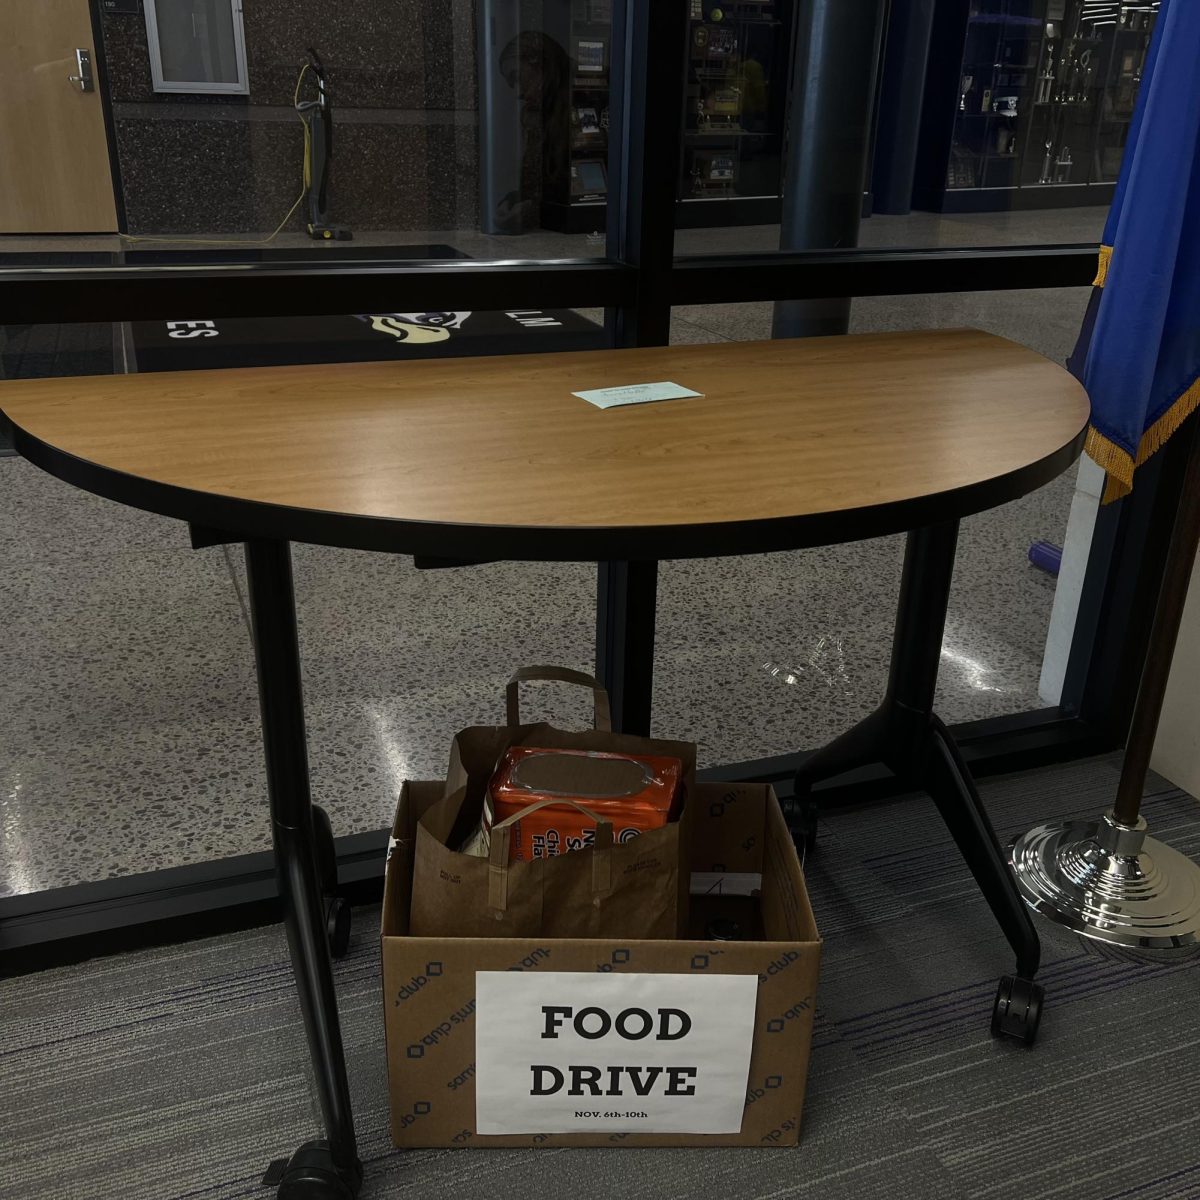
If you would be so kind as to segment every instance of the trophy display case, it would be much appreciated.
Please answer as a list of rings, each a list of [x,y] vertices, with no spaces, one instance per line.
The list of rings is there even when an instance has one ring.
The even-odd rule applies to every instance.
[[[612,0],[559,0],[544,5],[544,26],[557,68],[545,72],[546,91],[541,100],[543,122],[541,127],[543,168],[541,222],[546,228],[569,232],[591,232],[604,229],[607,184],[612,18]]]
[[[952,119],[926,114],[922,122],[924,177],[918,179],[914,204],[939,211],[975,211],[1109,203],[1116,180],[1158,5],[1152,0],[971,0],[959,37],[956,79],[936,91],[954,98]]]
[[[794,0],[688,0],[689,12],[686,53],[687,73],[683,153],[678,190],[678,225],[688,227],[778,222],[785,104]],[[544,227],[569,233],[603,230],[605,217],[612,21],[611,0],[546,0],[542,24],[554,48],[561,48],[561,67],[541,74],[560,80],[558,96],[546,96],[541,126],[543,171],[541,220]]]
[[[792,3],[782,0],[690,0],[683,162],[681,166],[679,226],[779,221],[779,201]],[[714,209],[713,201],[727,202]]]

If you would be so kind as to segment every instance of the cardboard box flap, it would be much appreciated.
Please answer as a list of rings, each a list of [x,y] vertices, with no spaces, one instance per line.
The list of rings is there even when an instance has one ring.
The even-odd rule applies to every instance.
[[[778,804],[770,804],[766,810],[765,845],[762,900],[764,928],[768,937],[810,942],[820,941],[804,882],[803,873],[796,855],[788,827]]]
[[[695,814],[691,829],[692,871],[731,873],[761,873],[763,866],[764,829],[770,791],[768,785],[748,783],[697,783],[690,803]]]
[[[411,881],[413,876],[415,837],[418,819],[427,811],[443,799],[442,784],[435,782],[404,781],[391,834],[385,871],[384,892],[381,919],[381,937],[408,936],[411,904]]]

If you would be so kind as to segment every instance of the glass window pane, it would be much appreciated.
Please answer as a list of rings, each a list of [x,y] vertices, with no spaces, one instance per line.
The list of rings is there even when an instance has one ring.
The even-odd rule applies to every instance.
[[[26,892],[248,853],[270,847],[252,649],[244,616],[245,578],[240,546],[191,549],[183,523],[85,493],[13,455],[0,424],[0,559],[8,568],[0,588],[0,678],[4,681],[5,719],[0,722],[0,799],[6,860],[0,891]],[[456,730],[503,714],[504,683],[516,664],[546,660],[589,671],[594,667],[595,565],[496,563],[458,569],[419,570],[411,557],[296,544],[293,549],[303,662],[309,759],[315,795],[339,796],[335,822],[338,835],[380,829],[390,822],[402,780],[443,775],[449,741]],[[11,380],[263,364],[370,360],[397,362],[433,357],[594,348],[604,341],[601,313],[553,309],[466,312],[380,313],[305,319],[171,320],[110,324],[0,326],[0,398]],[[579,689],[546,687],[522,697],[527,718],[582,729],[590,719],[590,697]],[[91,839],[86,855],[62,852],[97,809],[120,816],[116,835]]]
[[[662,735],[688,719],[706,762],[729,762],[823,745],[878,705],[885,685],[905,539],[894,536],[773,555],[663,563],[660,572],[655,670],[655,730]],[[938,682],[937,711],[950,724],[1040,709],[1056,704],[1074,619],[1074,599],[1064,595],[1054,614],[1058,577],[1029,560],[1034,542],[1063,548],[1080,471],[1074,466],[1047,486],[1006,505],[963,520]],[[851,331],[861,333],[914,328],[976,327],[1008,337],[1061,362],[1073,347],[1090,291],[1082,288],[855,299],[851,311]],[[772,304],[676,306],[670,338],[674,344],[771,338]],[[1083,544],[1071,550],[1086,557],[1090,528],[1083,529]],[[697,680],[704,680],[705,704],[695,704]],[[780,462],[780,470],[803,470],[803,463]]]
[[[711,0],[694,0],[690,30],[684,147],[676,249],[682,253],[790,249],[1095,241],[1114,191],[1159,0],[976,0],[957,6],[871,0],[844,6],[825,0],[764,0],[763,4],[717,5]]]
[[[764,0],[755,4],[723,5],[697,0],[692,5],[689,22],[684,137],[679,193],[681,225],[711,220],[712,205],[698,202],[733,201],[747,213],[758,211],[760,221],[778,207],[778,202],[787,82],[791,5],[781,0]]]
[[[110,234],[101,248],[125,254],[188,252],[207,262],[305,252],[316,261],[362,256],[423,259],[434,254],[485,259],[599,256],[605,253],[613,15],[609,0],[560,0],[542,5],[514,5],[505,0],[405,0],[378,6],[246,4],[244,14],[234,0],[148,0],[140,11],[100,6],[93,58],[95,91],[74,95],[64,76],[41,69],[58,42],[19,57],[8,81],[29,104],[0,108],[0,144],[14,145],[8,134],[34,120],[29,152],[0,181],[0,234],[21,237]],[[38,5],[0,5],[0,40],[30,47],[42,23]],[[156,90],[147,22],[156,22],[165,80],[186,90]],[[3,251],[79,251],[84,243],[9,241]],[[92,44],[87,22],[68,44]],[[78,8],[77,0],[45,0],[56,8]],[[244,26],[244,55],[238,56],[234,34]],[[236,91],[241,70],[248,92]],[[227,91],[195,94],[206,85]]]
[[[526,204],[518,216],[520,233],[541,229],[563,235],[584,235],[599,247],[603,243],[606,215],[612,56],[612,0],[573,0],[544,6],[544,29],[524,32],[501,49],[502,72],[507,76],[519,69],[516,88],[520,96],[525,145],[521,160]],[[482,229],[491,232],[510,232],[513,216],[501,205],[480,211]],[[494,128],[481,108],[481,139],[490,139]]]
[[[318,26],[270,3],[248,5],[244,15],[248,95],[192,96],[154,91],[142,17],[102,8],[96,59],[97,92],[79,101],[96,109],[93,179],[107,175],[115,206],[73,219],[5,220],[4,234],[120,231],[134,237],[203,239],[209,257],[222,256],[221,238],[312,250],[309,223],[333,241],[341,230],[398,258],[441,244],[476,258],[599,255],[605,250],[612,55],[612,0],[560,0],[537,6],[497,0],[405,1],[366,15],[358,5],[326,8]],[[678,248],[682,253],[862,245],[963,245],[1095,240],[1111,197],[1158,4],[1067,0],[978,0],[921,18],[932,6],[895,2],[883,35],[872,15],[884,0],[834,6],[829,0],[692,0],[683,51],[685,100],[677,194]],[[230,0],[153,0],[166,78],[229,85],[238,78]],[[305,130],[318,94],[312,69],[300,80],[310,44],[323,56],[333,132],[326,163],[314,165],[325,216],[315,221],[297,197],[304,186]],[[7,177],[72,177],[82,150],[53,127],[37,140],[43,155]],[[830,125],[850,77],[862,82],[858,120],[829,142]],[[793,187],[782,224],[785,149],[808,154],[804,197]],[[860,196],[831,182],[845,152],[864,163]],[[19,43],[25,6],[8,6],[0,18],[0,35]],[[112,147],[99,116],[102,103],[111,111]],[[24,94],[35,85],[32,70],[15,82]],[[825,12],[835,33],[814,34]],[[307,143],[324,143],[329,119]]]
[[[233,8],[229,0],[154,0],[163,78],[168,82],[237,84],[239,80]]]
[[[1111,183],[1116,179],[1158,4],[1093,3],[1088,0],[1051,0],[1046,4],[991,1],[973,6],[964,42],[960,88],[945,189],[957,193],[1013,188],[1029,197],[1039,190]]]

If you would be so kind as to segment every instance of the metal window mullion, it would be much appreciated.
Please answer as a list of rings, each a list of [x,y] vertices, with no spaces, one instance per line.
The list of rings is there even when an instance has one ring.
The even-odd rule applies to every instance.
[[[606,325],[611,345],[630,347],[668,344],[670,331],[676,192],[682,149],[688,19],[686,0],[627,0],[614,6],[611,64],[610,127],[617,135],[610,140],[607,256],[636,270],[632,303],[606,309]],[[596,671],[611,695],[614,729],[643,735],[650,733],[658,563],[611,561],[597,564]]]
[[[394,260],[289,267],[271,263],[203,267],[95,266],[67,268],[0,268],[0,321],[13,324],[154,319],[164,311],[205,311],[209,317],[314,315],[397,308],[410,288],[415,306],[482,309],[527,304],[543,307],[606,307],[610,326],[623,330],[618,345],[661,344],[668,338],[670,305],[764,301],[802,297],[886,295],[1088,286],[1095,271],[1096,247],[1086,245],[963,250],[874,250],[678,257],[664,265],[627,249],[604,260],[405,264]],[[626,225],[619,227],[615,244],[625,247]]]
[[[637,269],[635,303],[607,313],[607,323],[616,346],[663,345],[669,340],[676,195],[682,148],[683,109],[686,84],[687,7],[684,0],[627,0],[614,6],[610,119],[618,134],[610,142],[607,235],[608,257]]]

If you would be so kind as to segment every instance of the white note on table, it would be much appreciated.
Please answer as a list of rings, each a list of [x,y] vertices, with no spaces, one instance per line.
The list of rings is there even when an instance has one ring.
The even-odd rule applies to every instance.
[[[602,409],[625,405],[638,404],[671,399],[702,397],[703,394],[668,381],[572,392],[572,394]]]

